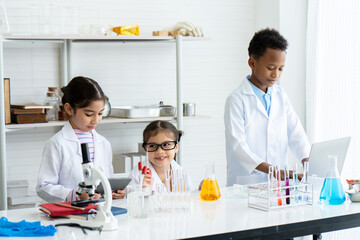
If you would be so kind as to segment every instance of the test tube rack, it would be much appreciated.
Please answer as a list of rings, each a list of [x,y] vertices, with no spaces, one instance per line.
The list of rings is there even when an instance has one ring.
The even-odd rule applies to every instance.
[[[280,187],[276,187],[276,185],[271,185],[268,183],[263,183],[248,185],[248,206],[259,210],[268,211],[274,209],[279,209],[289,207],[293,207],[303,205],[313,205],[313,188],[312,184],[308,183],[300,183],[295,185],[285,186],[285,182],[280,182]],[[287,196],[286,192],[290,192]]]

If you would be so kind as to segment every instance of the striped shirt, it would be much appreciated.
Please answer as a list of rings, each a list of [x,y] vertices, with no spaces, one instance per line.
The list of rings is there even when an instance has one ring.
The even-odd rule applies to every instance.
[[[92,132],[85,132],[78,129],[74,129],[74,131],[80,143],[87,143],[91,161],[94,162],[94,156],[95,152],[93,134]],[[80,196],[77,196],[77,194],[78,188],[74,188],[76,189],[71,190],[65,200],[65,202],[69,202],[76,201],[80,200]]]
[[[85,132],[78,129],[74,129],[74,131],[78,139],[81,144],[83,143],[87,143],[90,156],[91,161],[94,162],[94,151],[95,153],[94,146],[94,141],[92,132]]]

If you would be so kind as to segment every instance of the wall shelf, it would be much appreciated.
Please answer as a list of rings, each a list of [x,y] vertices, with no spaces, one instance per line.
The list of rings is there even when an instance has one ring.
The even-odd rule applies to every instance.
[[[135,118],[131,119],[127,118],[122,118],[108,117],[110,118],[105,118],[98,124],[101,125],[107,124],[122,123],[124,124],[129,123],[140,123],[149,122],[157,120],[170,121],[175,121],[178,119],[175,117],[168,117],[146,118]],[[30,129],[36,128],[40,128],[53,127],[62,126],[68,121],[50,121],[46,123],[41,123],[19,124],[11,124],[5,125],[6,133],[8,133],[14,131]],[[187,116],[189,117],[184,117],[184,119],[201,119],[210,118],[207,116]]]
[[[192,41],[207,40],[207,38],[199,37],[184,37],[180,35],[173,37],[166,37],[146,35],[136,36],[115,36],[117,37],[71,35],[65,36],[43,36],[9,35],[0,35],[0,79],[4,78],[4,74],[3,43],[14,43],[18,42],[27,46],[31,45],[36,42],[45,43],[53,43],[60,44],[61,48],[61,85],[66,86],[72,77],[71,73],[72,59],[72,43],[78,43],[91,42],[116,43],[131,42],[135,43],[144,42],[151,43],[160,42],[158,43],[168,42],[176,45],[176,96],[177,106],[176,104],[177,114],[175,117],[171,117],[132,119],[110,118],[104,120],[99,124],[120,123],[126,123],[149,122],[157,119],[161,119],[171,121],[176,121],[177,128],[183,129],[183,108],[181,72],[182,72],[182,41]],[[55,127],[64,125],[66,121],[54,121],[47,123],[21,124],[15,124],[5,125],[4,97],[1,97],[0,100],[0,210],[7,209],[6,174],[6,133],[32,128]],[[182,152],[181,144],[177,156],[177,160],[181,165]],[[2,96],[4,89],[3,81],[0,82],[0,96]],[[199,118],[199,116],[195,116],[190,118]],[[16,43],[14,46],[18,47]]]

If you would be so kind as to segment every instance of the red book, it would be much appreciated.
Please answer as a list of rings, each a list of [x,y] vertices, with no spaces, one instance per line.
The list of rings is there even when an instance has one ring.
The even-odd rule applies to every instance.
[[[60,203],[49,203],[41,204],[40,207],[39,211],[40,210],[46,213],[51,217],[56,217],[69,215],[84,214],[88,213],[90,209],[97,209],[97,205],[93,204],[89,204],[88,206],[79,208],[71,206],[71,203],[67,202],[62,202]],[[60,206],[62,205],[67,205],[65,206]]]

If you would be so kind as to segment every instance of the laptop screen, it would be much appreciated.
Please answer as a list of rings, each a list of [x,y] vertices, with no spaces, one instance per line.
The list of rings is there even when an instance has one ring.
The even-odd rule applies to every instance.
[[[309,159],[309,176],[315,176],[325,178],[329,167],[329,163],[328,156],[331,155],[337,156],[337,166],[340,175],[343,168],[351,137],[343,137],[345,138],[340,138],[322,142],[314,143],[311,148]]]

